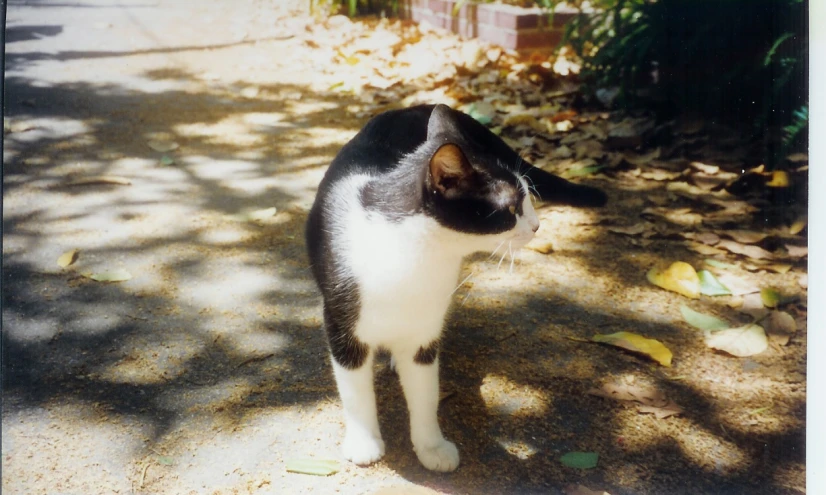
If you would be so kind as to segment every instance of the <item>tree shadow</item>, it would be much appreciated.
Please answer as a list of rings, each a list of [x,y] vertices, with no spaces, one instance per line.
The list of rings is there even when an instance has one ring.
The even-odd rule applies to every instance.
[[[193,415],[236,426],[272,410],[337,400],[320,319],[320,300],[313,285],[302,241],[307,202],[322,172],[347,135],[353,135],[366,119],[341,110],[356,99],[336,92],[318,93],[292,84],[255,84],[259,93],[252,99],[238,93],[247,83],[207,83],[197,92],[176,88],[149,94],[110,84],[73,83],[41,87],[36,81],[17,75],[6,80],[10,116],[32,119],[36,128],[9,135],[10,155],[4,166],[4,194],[15,200],[4,212],[4,237],[9,236],[3,263],[3,412],[21,413],[50,404],[75,403],[150,425],[149,446],[156,445]],[[596,303],[594,292],[613,284],[623,291],[645,288],[645,267],[673,258],[673,247],[663,243],[648,251],[629,244],[627,256],[616,260],[616,236],[591,229],[590,249],[557,252],[556,257],[574,259],[599,285],[561,286],[552,290],[538,284],[498,293],[494,283],[467,304],[457,301],[444,341],[442,381],[453,394],[440,408],[445,435],[458,443],[464,464],[448,476],[424,471],[410,446],[405,403],[394,374],[381,365],[378,375],[379,408],[388,451],[384,464],[414,483],[462,493],[525,493],[554,491],[573,481],[599,486],[613,493],[798,493],[774,482],[777,471],[804,462],[803,428],[798,421],[756,434],[725,416],[729,407],[757,406],[753,401],[707,396],[697,385],[680,381],[631,354],[564,338],[587,339],[599,329],[629,329],[690,348],[697,337],[674,323],[653,317],[657,309],[639,313]],[[80,269],[55,269],[50,244],[73,224],[80,231],[94,225],[110,229],[137,221],[129,236],[83,248],[83,259],[156,259],[132,285],[98,284],[83,276]],[[662,422],[585,393],[606,377],[630,375],[651,379],[686,409],[682,419]],[[131,179],[133,194],[117,186],[68,187],[66,177],[115,174]],[[572,450],[600,452],[599,469],[583,472],[561,466],[558,456]],[[230,222],[225,217],[246,209],[272,206],[280,213],[276,223]],[[202,81],[182,68],[146,71],[144,78],[157,82]],[[686,441],[692,428],[712,448],[721,448],[720,458],[698,459]],[[179,144],[172,166],[158,165],[164,154],[146,145],[159,137]],[[639,445],[623,445],[624,432],[642,425],[656,433]],[[130,56],[102,51],[49,54],[51,60]],[[517,394],[500,404],[485,391],[493,379]],[[141,217],[174,216],[176,228],[145,229]],[[8,64],[17,71],[45,56],[40,52],[11,55]],[[786,417],[803,420],[805,403],[795,398],[787,405]],[[18,41],[61,31],[19,27]],[[718,369],[748,379],[738,363],[728,361]],[[608,181],[599,183],[615,198],[627,192]],[[787,359],[778,366],[792,374],[801,364]],[[177,52],[221,47],[217,46],[164,48]],[[225,139],[243,128],[245,140]],[[85,207],[93,197],[105,198],[96,207]],[[229,395],[220,391],[238,385],[241,392]],[[17,197],[38,199],[23,205]]]

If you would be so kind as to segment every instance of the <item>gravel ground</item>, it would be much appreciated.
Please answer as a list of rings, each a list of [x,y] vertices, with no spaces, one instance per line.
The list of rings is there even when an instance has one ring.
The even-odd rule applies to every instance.
[[[4,139],[2,492],[7,494],[216,493],[561,493],[572,483],[617,494],[672,493],[805,493],[806,292],[798,283],[806,262],[784,274],[761,272],[760,280],[802,298],[792,309],[802,325],[788,345],[742,360],[710,351],[680,317],[681,296],[648,285],[645,270],[677,256],[698,266],[704,258],[662,238],[640,244],[604,230],[602,217],[635,216],[643,206],[638,181],[596,180],[612,197],[610,212],[542,207],[538,245],[553,245],[551,255],[525,249],[514,266],[481,257],[470,259],[449,325],[443,353],[441,421],[447,437],[457,442],[463,461],[456,473],[441,475],[424,471],[412,453],[402,392],[386,359],[377,363],[378,401],[388,456],[372,467],[361,468],[342,462],[342,471],[326,478],[286,473],[285,461],[296,458],[340,458],[341,414],[321,326],[320,298],[311,280],[303,245],[303,224],[319,180],[338,148],[357,132],[377,103],[375,95],[342,90],[361,66],[353,54],[334,66],[336,37],[345,30],[373,30],[337,17],[322,25],[279,1],[83,1],[71,2],[9,1],[6,53],[7,134]],[[655,388],[683,407],[684,413],[663,419],[584,392],[605,383]],[[663,368],[639,356],[581,341],[593,334],[632,331],[665,341],[675,352],[674,367]],[[424,102],[446,97],[427,81],[409,73],[400,91]],[[558,458],[570,450],[598,452],[599,465],[590,471],[564,467]],[[693,306],[732,319],[743,317],[717,299]],[[128,270],[129,281],[103,284],[87,275]],[[77,262],[64,269],[56,263],[62,253],[78,248]],[[431,49],[457,40],[425,31],[414,35],[435,37]],[[270,208],[277,212],[251,222],[249,212]]]

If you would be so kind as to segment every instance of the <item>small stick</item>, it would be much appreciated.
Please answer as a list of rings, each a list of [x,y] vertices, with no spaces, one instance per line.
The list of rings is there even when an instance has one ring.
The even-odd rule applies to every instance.
[[[237,369],[243,366],[254,362],[263,361],[270,358],[274,356],[274,353],[269,353],[264,355],[251,357],[243,361],[237,365]]]
[[[502,342],[516,335],[518,333],[514,330],[504,336],[497,339],[497,342]]]

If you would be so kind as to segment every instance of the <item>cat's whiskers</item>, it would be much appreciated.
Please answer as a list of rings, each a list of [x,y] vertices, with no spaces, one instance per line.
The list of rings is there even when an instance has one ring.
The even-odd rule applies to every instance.
[[[504,259],[508,253],[507,251],[503,251],[502,257],[501,257],[499,262],[497,266],[497,272],[501,267],[501,265]]]
[[[510,264],[509,273],[513,274],[513,269],[515,256],[512,248],[512,244],[513,243],[509,242],[509,251],[511,260]]]
[[[496,248],[491,254],[488,259],[489,260],[494,257],[499,249],[503,246],[506,241],[506,239],[504,239]]]
[[[451,293],[451,296],[466,282],[474,275],[475,275],[475,272],[471,271],[468,275],[468,276],[463,279],[456,287]]]

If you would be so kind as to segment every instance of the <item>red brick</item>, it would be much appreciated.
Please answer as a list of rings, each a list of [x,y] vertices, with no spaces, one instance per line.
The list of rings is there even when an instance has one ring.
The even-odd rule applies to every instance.
[[[562,38],[564,32],[560,30],[536,30],[527,32],[525,31],[519,31],[515,48],[518,50],[540,48],[548,47],[552,48],[556,46]]]

